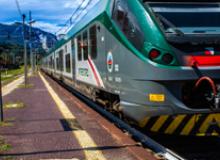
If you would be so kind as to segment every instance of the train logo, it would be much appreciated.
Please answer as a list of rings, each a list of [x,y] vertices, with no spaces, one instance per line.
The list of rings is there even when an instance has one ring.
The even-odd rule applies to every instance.
[[[212,47],[209,48],[205,48],[205,55],[210,55],[208,56],[212,55],[216,55],[215,54],[214,48],[210,48]]]
[[[114,67],[113,63],[114,64],[112,52],[108,52],[107,59],[107,68],[110,73],[112,73],[113,69],[113,65]]]

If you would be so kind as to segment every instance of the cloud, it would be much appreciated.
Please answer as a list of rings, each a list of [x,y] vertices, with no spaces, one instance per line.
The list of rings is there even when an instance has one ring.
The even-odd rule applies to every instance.
[[[82,2],[82,0],[75,0],[75,2],[71,1],[69,2],[65,2],[64,4],[64,8],[69,8],[73,9],[80,5]]]
[[[56,24],[49,23],[41,21],[40,23],[39,21],[37,22],[33,25],[33,27],[40,28],[45,31],[55,34],[56,31],[59,30],[60,27]]]
[[[58,0],[60,1],[54,0],[18,0],[19,2],[22,13],[26,14],[27,16],[26,22],[27,20],[28,22],[28,16],[30,9],[32,12],[32,16],[37,22],[33,25],[47,31],[49,31],[53,33],[57,30],[58,30],[60,26],[66,22],[68,18],[72,15],[75,9],[81,4],[83,0]],[[1,8],[0,13],[0,23],[11,23],[22,20],[18,12],[16,5],[15,0],[0,0],[0,4]],[[84,5],[85,5],[88,0],[85,0]]]

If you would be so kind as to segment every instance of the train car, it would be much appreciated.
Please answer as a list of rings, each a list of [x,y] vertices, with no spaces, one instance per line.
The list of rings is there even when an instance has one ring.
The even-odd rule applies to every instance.
[[[48,54],[43,60],[42,69],[95,101],[102,103],[109,111],[113,111],[132,122],[150,132],[181,135],[185,136],[189,135],[204,136],[219,136],[220,132],[220,56],[220,2],[210,1],[179,1],[139,0],[101,0],[75,25],[71,29],[66,35]]]

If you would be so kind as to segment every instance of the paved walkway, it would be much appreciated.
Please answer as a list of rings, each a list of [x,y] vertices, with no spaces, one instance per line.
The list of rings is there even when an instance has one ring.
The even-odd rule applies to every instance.
[[[2,87],[2,95],[5,96],[9,94],[18,87],[18,85],[22,84],[24,81],[24,76],[21,76],[21,77],[8,84],[6,84],[6,85]]]
[[[0,154],[0,159],[7,157],[14,159],[68,159],[91,160],[137,160],[154,159],[154,157],[148,152],[140,147],[132,140],[113,125],[68,92],[46,76],[40,74],[40,76],[35,76],[30,78],[29,81],[34,86],[30,88],[18,88],[6,95],[3,99],[4,103],[22,102],[25,106],[24,108],[16,109],[9,109],[5,110],[5,118],[9,120],[13,123],[13,127],[0,127],[0,135],[4,137],[8,143],[12,145],[12,149],[6,152]]]

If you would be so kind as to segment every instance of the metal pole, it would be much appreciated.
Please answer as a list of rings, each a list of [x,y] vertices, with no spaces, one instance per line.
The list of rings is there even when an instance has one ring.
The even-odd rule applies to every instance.
[[[25,31],[25,18],[26,18],[25,14],[22,15],[23,23],[23,33],[24,47],[24,76],[25,82],[24,83],[26,87],[27,84],[27,48],[26,44]]]
[[[34,64],[34,70],[36,73],[36,64],[37,66],[36,61],[37,63],[36,59],[36,55],[37,57],[36,52],[34,52],[33,56],[34,54],[33,58],[34,56],[33,60]]]
[[[33,58],[32,43],[32,14],[30,10],[29,13],[29,40],[30,54],[30,60],[32,72],[33,74],[34,70]]]
[[[0,69],[0,122],[3,122],[4,120],[3,109],[3,105],[2,92],[2,87],[1,76],[2,66]]]

